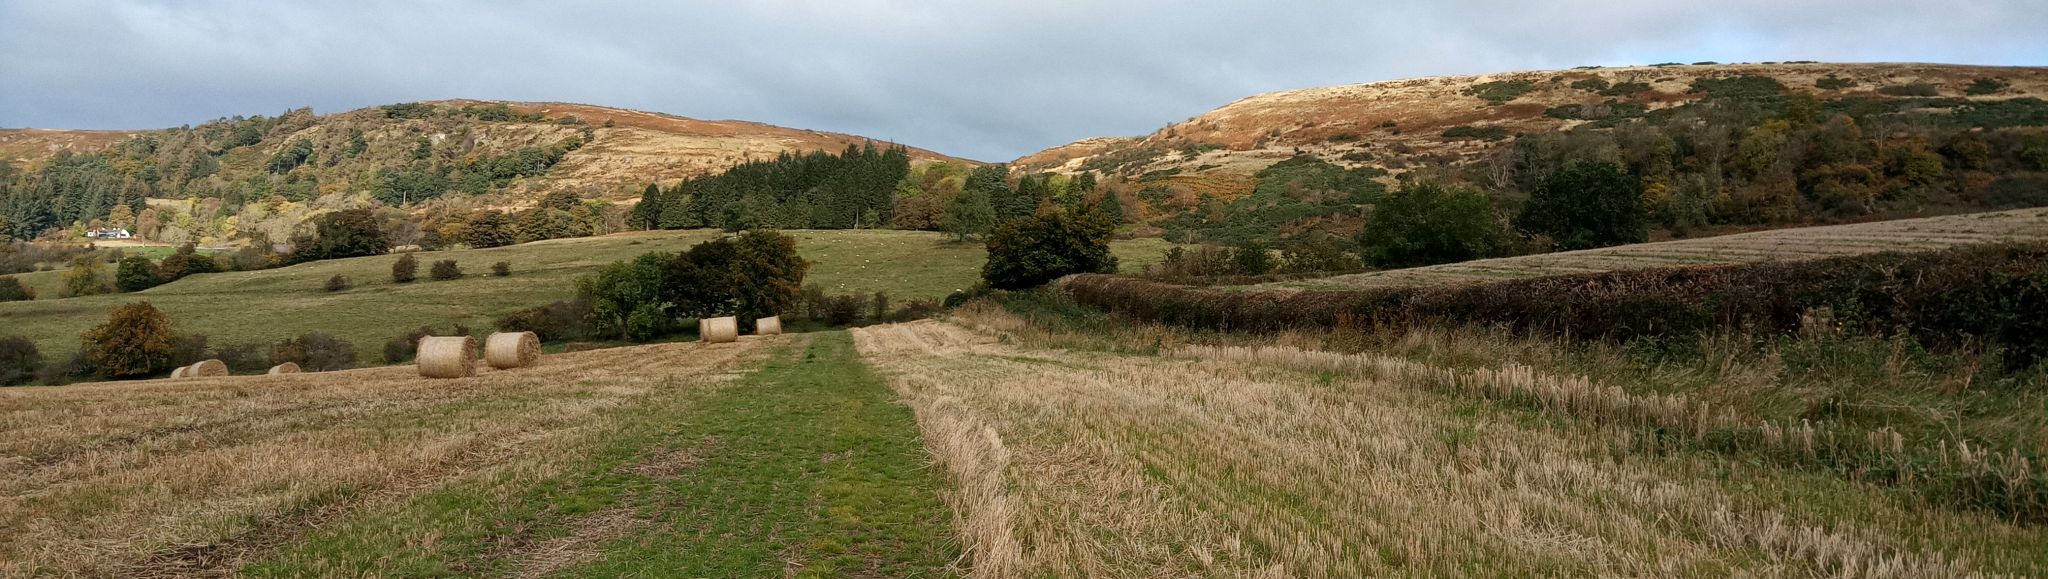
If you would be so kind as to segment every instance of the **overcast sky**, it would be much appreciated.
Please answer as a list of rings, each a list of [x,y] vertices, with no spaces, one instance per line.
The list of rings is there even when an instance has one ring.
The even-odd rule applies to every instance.
[[[1064,0],[865,0],[682,2],[580,1],[0,0],[0,127],[157,128],[308,106],[325,113],[396,102],[449,98],[567,101],[861,134],[983,160],[1001,161],[1084,137],[1140,134],[1258,92],[1422,76],[1678,61],[1909,61],[2038,66],[2048,64],[2048,0],[1412,1]]]

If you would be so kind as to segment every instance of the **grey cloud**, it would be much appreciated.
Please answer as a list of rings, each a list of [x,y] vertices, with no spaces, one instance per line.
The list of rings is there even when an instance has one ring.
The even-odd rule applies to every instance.
[[[907,0],[698,2],[499,2],[477,1],[266,2],[249,0],[0,0],[0,103],[0,126],[140,128],[180,125],[233,114],[271,114],[302,105],[329,112],[391,102],[454,97],[581,102],[864,134],[985,160],[1002,160],[1083,137],[1142,133],[1256,92],[1407,77],[1606,64],[1707,60],[1921,61],[2040,65],[2048,54],[2048,3],[2031,0],[1967,0],[1946,3],[1879,0],[1668,2],[1522,1],[1388,2],[1193,0],[912,2]]]

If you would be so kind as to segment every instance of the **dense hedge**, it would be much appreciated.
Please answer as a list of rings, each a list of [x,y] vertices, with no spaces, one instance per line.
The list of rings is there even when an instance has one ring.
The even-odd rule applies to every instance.
[[[1889,253],[1811,261],[1636,270],[1536,278],[1467,286],[1334,291],[1229,291],[1173,285],[1088,273],[1063,278],[1058,285],[1080,302],[1144,320],[1208,329],[1258,331],[1337,326],[1340,322],[1391,328],[1420,323],[1480,324],[1592,339],[1625,339],[1685,335],[1734,328],[1784,332],[1799,330],[1804,315],[1826,311],[1842,330],[1878,334],[1905,333],[1933,346],[2002,345],[2008,364],[2028,365],[2048,355],[2048,244],[1982,246],[1914,254]]]

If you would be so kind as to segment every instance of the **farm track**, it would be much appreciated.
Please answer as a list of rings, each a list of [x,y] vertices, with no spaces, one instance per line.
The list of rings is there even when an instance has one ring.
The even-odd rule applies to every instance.
[[[483,368],[477,378],[438,381],[418,378],[410,366],[276,376],[247,376],[0,390],[0,575],[188,575],[224,570],[254,552],[297,536],[307,525],[377,501],[402,496],[541,456],[601,423],[605,415],[645,397],[727,384],[774,339],[750,339],[734,345],[664,344],[553,355],[536,368],[501,372]]]
[[[1185,349],[1161,358],[1014,346],[1007,333],[928,321],[855,330],[858,347],[917,412],[927,446],[953,479],[950,501],[977,576],[1089,576],[1680,575],[1962,576],[1980,573],[2040,574],[2031,551],[2048,541],[2040,528],[2012,525],[1984,515],[1927,508],[1882,489],[1786,468],[1761,466],[1700,453],[1647,453],[1635,444],[1642,431],[1505,408],[1433,389],[1409,378],[1414,371],[1344,372],[1303,365],[1286,352]]]
[[[1649,268],[1815,259],[1894,251],[1928,251],[1975,244],[2048,240],[2048,207],[1843,225],[1761,231],[1712,237],[1503,258],[1246,286],[1251,289],[1296,289],[1335,290],[1428,285],[1453,285],[1555,275]]]

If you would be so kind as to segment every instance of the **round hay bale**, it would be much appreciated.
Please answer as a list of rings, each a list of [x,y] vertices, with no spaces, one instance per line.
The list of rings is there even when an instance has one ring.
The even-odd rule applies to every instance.
[[[756,335],[780,335],[782,332],[779,316],[771,316],[758,319],[756,323]]]
[[[187,376],[197,377],[229,376],[230,372],[227,366],[221,361],[217,359],[210,359],[193,364],[188,369]]]
[[[737,341],[738,337],[737,317],[728,317],[700,319],[699,326],[699,331],[702,341],[710,343],[727,343]]]
[[[182,366],[177,368],[171,373],[170,378],[175,379],[179,379],[188,377],[189,366]]]
[[[461,378],[474,376],[476,372],[476,341],[468,336],[455,336],[451,337],[425,337],[420,340],[416,353],[416,365],[421,376],[432,378]]]
[[[299,365],[294,362],[286,362],[272,367],[267,372],[268,375],[290,374],[300,373],[301,369]]]
[[[484,359],[492,367],[498,369],[507,369],[529,367],[537,364],[540,356],[540,342],[535,332],[513,332],[509,333],[493,333],[486,339]]]

